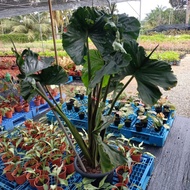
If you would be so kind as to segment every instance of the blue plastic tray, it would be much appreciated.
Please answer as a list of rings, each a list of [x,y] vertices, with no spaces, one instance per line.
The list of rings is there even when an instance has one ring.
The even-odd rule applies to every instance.
[[[141,142],[143,141],[145,145],[146,144],[162,147],[164,144],[166,140],[169,133],[170,129],[165,129],[167,128],[162,127],[161,131],[157,132],[151,127],[151,125],[152,121],[150,119],[148,122],[148,126],[145,128],[143,128],[142,132],[137,132],[135,128],[135,123],[137,120],[130,126],[132,127],[128,128],[124,126],[120,129],[118,129],[118,127],[111,124],[109,128],[108,127],[108,132],[111,132],[115,134],[115,136],[120,136],[118,135],[123,134],[126,138],[130,138],[133,137],[133,140],[137,142]],[[167,123],[170,127],[171,129],[174,119],[171,115],[173,112],[172,113],[171,111],[170,116],[167,121]]]
[[[143,155],[141,159],[141,164],[136,164],[133,168],[133,170],[130,177],[130,182],[128,185],[130,190],[138,190],[138,188],[134,186],[134,184],[141,188],[142,190],[146,190],[146,188],[150,179],[150,177],[152,173],[154,165],[154,158],[151,157],[146,155]],[[11,182],[6,179],[5,175],[1,175],[0,178],[0,189],[3,190],[35,190],[35,188],[31,187],[27,181],[24,184],[20,185],[18,185],[15,181]],[[78,173],[74,173],[68,180],[68,185],[67,187],[63,186],[64,190],[77,190],[75,183],[79,183],[82,181],[82,177]],[[113,185],[117,183],[118,181],[118,179],[115,173],[114,174],[114,175],[112,183]],[[0,172],[2,173],[4,166],[2,161],[0,161]],[[55,179],[51,177],[50,182],[51,185]]]
[[[64,84],[68,84],[73,82],[73,76],[69,76],[68,79],[68,81]]]
[[[84,119],[80,119],[78,115],[79,112],[75,112],[74,108],[73,106],[72,110],[67,110],[67,109],[65,102],[62,106],[62,110],[73,124],[77,127],[75,128],[82,128],[87,129],[87,116],[85,113],[85,117]],[[56,119],[52,111],[50,111],[46,113],[47,118],[49,122],[55,122],[56,120]],[[86,98],[82,99],[84,100],[80,100],[80,99],[77,101],[81,102],[80,111],[87,113],[86,112],[86,107],[84,105],[86,101]]]
[[[38,106],[35,106],[34,102],[32,101],[31,100],[30,104],[32,112],[32,116],[34,117],[37,116],[37,115],[42,113],[46,111],[50,108],[47,102]],[[57,103],[58,102],[60,101],[60,94],[59,94],[55,97],[54,98]],[[50,100],[53,104],[53,100],[51,99]],[[64,97],[64,94],[63,95]]]
[[[35,106],[31,105],[32,112],[32,116],[34,117],[48,110],[46,109],[49,109],[49,106],[47,103],[43,104],[42,104],[38,106],[33,105]]]
[[[28,119],[32,119],[33,118],[32,111],[32,107],[29,112],[22,112],[24,111],[17,113],[19,112],[16,112],[14,113],[12,118],[8,119],[9,118],[3,118],[1,126],[3,126],[4,130],[11,130],[16,126],[21,125],[24,121]]]

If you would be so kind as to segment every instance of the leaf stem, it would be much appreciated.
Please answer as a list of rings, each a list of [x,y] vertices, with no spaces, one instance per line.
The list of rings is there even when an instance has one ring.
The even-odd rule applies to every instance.
[[[114,106],[116,102],[121,94],[130,83],[134,77],[134,76],[133,74],[124,86],[117,95],[111,105],[111,107],[108,113],[109,116],[112,112]]]

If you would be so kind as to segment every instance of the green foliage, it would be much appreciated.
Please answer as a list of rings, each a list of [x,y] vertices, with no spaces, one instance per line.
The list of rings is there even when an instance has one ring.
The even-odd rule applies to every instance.
[[[160,87],[166,90],[175,86],[177,82],[177,80],[172,71],[170,65],[162,61],[150,59],[150,56],[147,56],[144,48],[140,46],[136,41],[139,35],[140,25],[139,21],[133,17],[129,17],[125,14],[117,15],[108,14],[101,10],[89,7],[79,7],[74,13],[68,26],[68,32],[63,33],[63,46],[65,50],[77,65],[83,64],[87,61],[86,71],[87,75],[86,80],[86,85],[88,89],[88,142],[84,141],[77,130],[57,104],[55,107],[52,103],[40,90],[39,83],[43,85],[58,84],[66,82],[62,70],[58,69],[53,73],[50,72],[50,67],[53,72],[52,66],[48,66],[49,64],[44,61],[38,65],[37,55],[29,50],[24,50],[20,56],[15,50],[17,57],[17,64],[21,73],[19,77],[21,81],[21,92],[24,98],[28,99],[34,96],[34,92],[40,94],[56,112],[60,115],[67,125],[79,146],[84,156],[93,169],[100,165],[102,173],[108,172],[117,166],[125,164],[127,160],[125,156],[119,151],[110,146],[104,142],[104,136],[105,130],[113,121],[112,111],[116,101],[134,77],[137,81],[139,94],[143,101],[151,105],[159,99],[161,95]],[[120,87],[119,91],[116,90],[116,95],[112,103],[108,114],[104,116],[102,114],[108,94],[112,83]],[[99,52],[94,51],[90,52],[89,47],[89,37]],[[127,76],[132,76],[121,88],[120,81]],[[42,71],[37,75],[35,73],[39,71]],[[31,67],[29,67],[31,62]]]
[[[40,57],[41,56],[45,56],[50,57],[50,56],[54,57],[55,55],[55,53],[56,52],[47,50],[43,52],[39,52]],[[67,51],[60,51],[62,52],[57,52],[58,56],[62,57],[67,56],[69,55],[65,52]]]
[[[115,187],[115,186],[107,182],[105,182],[105,181],[107,177],[106,175],[99,183],[99,186],[97,187],[93,186],[91,183],[95,181],[97,179],[93,179],[83,178],[83,180],[79,183],[75,183],[75,185],[77,188],[78,189],[82,189],[87,190],[91,189],[91,190],[106,189],[110,189],[114,187]]]
[[[165,61],[169,63],[172,62],[181,60],[180,59],[180,53],[172,51],[167,51],[165,52],[158,52],[151,55],[152,60],[153,59],[156,59]]]
[[[145,19],[143,21],[143,26],[147,29],[151,29],[157,26],[162,25],[179,24],[184,24],[185,22],[186,17],[186,13],[185,9],[175,9],[177,10],[170,8],[165,9],[167,8],[161,6],[157,6],[154,10],[151,10],[151,12],[147,14],[146,15]]]
[[[158,34],[155,34],[151,35],[141,35],[140,37],[140,41],[143,42],[157,42],[155,43],[164,42],[175,42],[177,41],[179,43],[184,42],[182,41],[190,40],[190,35],[185,34],[174,36],[176,35],[172,35]]]
[[[30,40],[28,40],[28,36],[26,34],[20,33],[15,33],[11,34],[0,34],[0,41],[10,43],[10,39],[11,39],[15,42],[22,43],[33,42]]]

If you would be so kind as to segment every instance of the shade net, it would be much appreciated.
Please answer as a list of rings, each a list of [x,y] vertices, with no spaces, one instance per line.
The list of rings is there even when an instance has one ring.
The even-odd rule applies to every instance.
[[[175,24],[171,25],[161,25],[156,27],[151,30],[147,31],[150,32],[162,32],[172,30],[178,30],[176,31],[185,30],[190,30],[190,25],[188,24]]]
[[[0,0],[0,18],[12,17],[13,16],[23,15],[35,12],[42,12],[47,11],[49,10],[48,1],[49,0]],[[52,0],[52,10],[58,10],[75,9],[80,6],[103,6],[108,5],[108,0]],[[109,0],[109,2],[114,3],[125,2],[128,0]]]

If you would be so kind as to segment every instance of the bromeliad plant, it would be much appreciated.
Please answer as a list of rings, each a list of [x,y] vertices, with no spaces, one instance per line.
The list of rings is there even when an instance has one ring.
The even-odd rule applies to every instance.
[[[38,60],[38,55],[29,49],[23,51],[21,55],[14,49],[17,59],[17,64],[21,73],[19,76],[21,87],[21,95],[27,100],[31,100],[37,93],[43,97],[53,109],[56,112],[62,117],[75,139],[88,163],[94,168],[98,165],[100,165],[102,173],[109,171],[117,166],[126,163],[126,158],[118,151],[104,142],[104,136],[106,128],[113,122],[112,110],[116,102],[124,90],[133,79],[137,80],[139,95],[146,104],[153,105],[160,98],[161,94],[158,86],[168,90],[176,85],[177,80],[172,71],[170,65],[165,62],[149,58],[151,54],[147,56],[143,47],[140,47],[136,41],[139,35],[140,25],[139,21],[133,17],[129,17],[124,14],[116,15],[111,12],[111,14],[95,8],[85,7],[79,7],[73,14],[67,32],[63,33],[63,47],[76,65],[83,65],[83,71],[82,80],[87,89],[88,99],[88,141],[84,141],[77,130],[58,106],[54,106],[39,88],[39,83],[43,86],[55,84],[56,85],[62,84],[68,80],[67,76],[62,67],[55,65],[51,65],[53,58],[47,58],[42,60]],[[106,105],[106,101],[107,97],[112,91],[114,95],[109,111],[106,115],[101,115]],[[89,38],[96,47],[94,50],[90,50],[89,45]],[[129,80],[124,84],[120,81],[127,76],[131,76]]]

